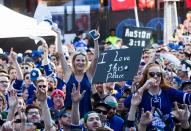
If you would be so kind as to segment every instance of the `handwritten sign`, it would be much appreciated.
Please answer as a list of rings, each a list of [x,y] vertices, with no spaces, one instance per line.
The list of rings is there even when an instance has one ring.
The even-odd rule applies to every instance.
[[[100,54],[95,75],[93,79],[93,83],[99,83],[114,82],[128,80],[132,80],[138,69],[141,57],[142,52],[142,48],[138,47],[132,47],[132,48],[113,50],[109,50]]]
[[[150,40],[152,36],[152,30],[149,28],[132,27],[124,27],[123,38],[124,44],[125,44],[129,47],[142,47],[142,48],[146,47],[150,44]]]

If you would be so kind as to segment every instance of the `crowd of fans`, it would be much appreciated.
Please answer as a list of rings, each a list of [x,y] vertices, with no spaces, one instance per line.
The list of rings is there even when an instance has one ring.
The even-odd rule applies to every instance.
[[[62,44],[60,29],[53,29],[57,35],[55,44],[48,44],[42,38],[38,49],[34,51],[26,50],[24,54],[17,54],[12,47],[8,55],[1,49],[0,60],[0,129],[3,131],[34,131],[38,130],[53,131],[80,131],[84,130],[91,131],[160,131],[170,131],[174,130],[178,131],[182,130],[191,131],[190,121],[191,103],[191,82],[190,77],[191,73],[191,12],[188,12],[186,20],[175,30],[173,38],[168,44],[162,45],[153,45],[149,48],[144,49],[137,74],[133,80],[95,84],[92,83],[99,57],[99,48],[98,40],[94,40],[92,45],[88,37],[83,38],[83,32],[78,32],[74,40],[71,44]],[[104,45],[104,50],[124,48],[129,48],[124,46],[122,40],[115,35],[115,30],[111,28],[110,34],[102,44]]]

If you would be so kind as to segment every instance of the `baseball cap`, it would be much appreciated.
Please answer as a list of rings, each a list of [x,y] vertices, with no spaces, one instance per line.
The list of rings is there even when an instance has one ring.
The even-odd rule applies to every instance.
[[[61,90],[60,89],[56,89],[52,92],[51,97],[53,97],[58,94],[59,94],[64,97],[65,97],[65,93]]]
[[[111,96],[107,96],[104,100],[104,104],[105,103],[111,107],[113,108],[118,106],[118,103],[115,97]]]
[[[32,51],[32,58],[35,59],[42,56],[43,52],[37,50],[33,50],[35,51]]]

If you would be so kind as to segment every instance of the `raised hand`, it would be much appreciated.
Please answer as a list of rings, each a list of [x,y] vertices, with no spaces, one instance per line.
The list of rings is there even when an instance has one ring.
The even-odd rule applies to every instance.
[[[58,34],[61,34],[61,30],[57,27],[53,26],[52,29],[52,30]]]
[[[153,78],[149,78],[144,84],[141,88],[138,89],[139,92],[143,92],[148,89],[152,86],[154,86],[155,85],[157,81]]]
[[[47,93],[46,88],[40,87],[42,88],[38,87],[36,88],[38,88],[36,92],[37,99],[41,102],[45,102],[47,99]]]
[[[11,108],[15,108],[18,103],[18,100],[16,91],[13,89],[10,90],[10,95],[8,99],[9,107]]]
[[[80,101],[83,97],[86,91],[85,90],[81,93],[83,94],[80,94],[80,83],[78,83],[78,85],[77,90],[75,84],[73,84],[72,93],[71,92],[72,101],[73,103],[77,103],[80,102]]]
[[[142,109],[141,117],[140,120],[140,124],[145,126],[146,125],[150,124],[153,120],[153,117],[154,109],[153,107],[151,112],[149,111],[144,112],[144,109]]]
[[[175,110],[170,113],[177,119],[182,122],[184,121],[188,121],[188,120],[190,116],[190,112],[188,108],[188,105],[184,104],[183,105],[184,109],[180,109],[177,104],[177,102],[174,103],[175,109]]]
[[[17,59],[17,52],[16,54],[13,50],[13,48],[11,48],[9,57],[11,61],[16,61]]]
[[[191,113],[191,105],[188,105],[188,108]]]
[[[142,99],[142,95],[143,93],[138,91],[134,94],[133,95],[131,101],[131,105],[136,106],[138,106],[140,103]]]
[[[151,86],[155,85],[157,81],[155,80],[157,79],[151,78],[147,80],[144,85],[145,87],[145,89],[149,89]]]
[[[20,118],[23,123],[27,121],[27,118],[25,114],[25,109],[24,108],[20,108],[19,110],[18,108],[18,112],[20,116]]]
[[[44,53],[48,54],[48,46],[45,40],[43,41],[42,42],[42,48]]]
[[[14,129],[14,125],[13,127],[14,120],[10,121],[6,121],[2,126],[1,130],[4,131],[13,131]]]

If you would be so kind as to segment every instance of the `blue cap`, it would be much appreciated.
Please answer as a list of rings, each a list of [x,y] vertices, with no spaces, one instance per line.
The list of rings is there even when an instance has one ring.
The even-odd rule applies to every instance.
[[[33,50],[35,51],[32,51],[32,58],[35,59],[42,56],[43,52],[37,50]]]
[[[185,85],[190,84],[191,84],[191,80],[187,80],[189,81],[183,81],[181,87],[182,91],[183,90]]]
[[[32,71],[30,73],[30,77],[31,81],[35,81],[38,80],[38,79],[41,75],[41,73],[39,69],[37,68],[36,68],[32,69]]]

